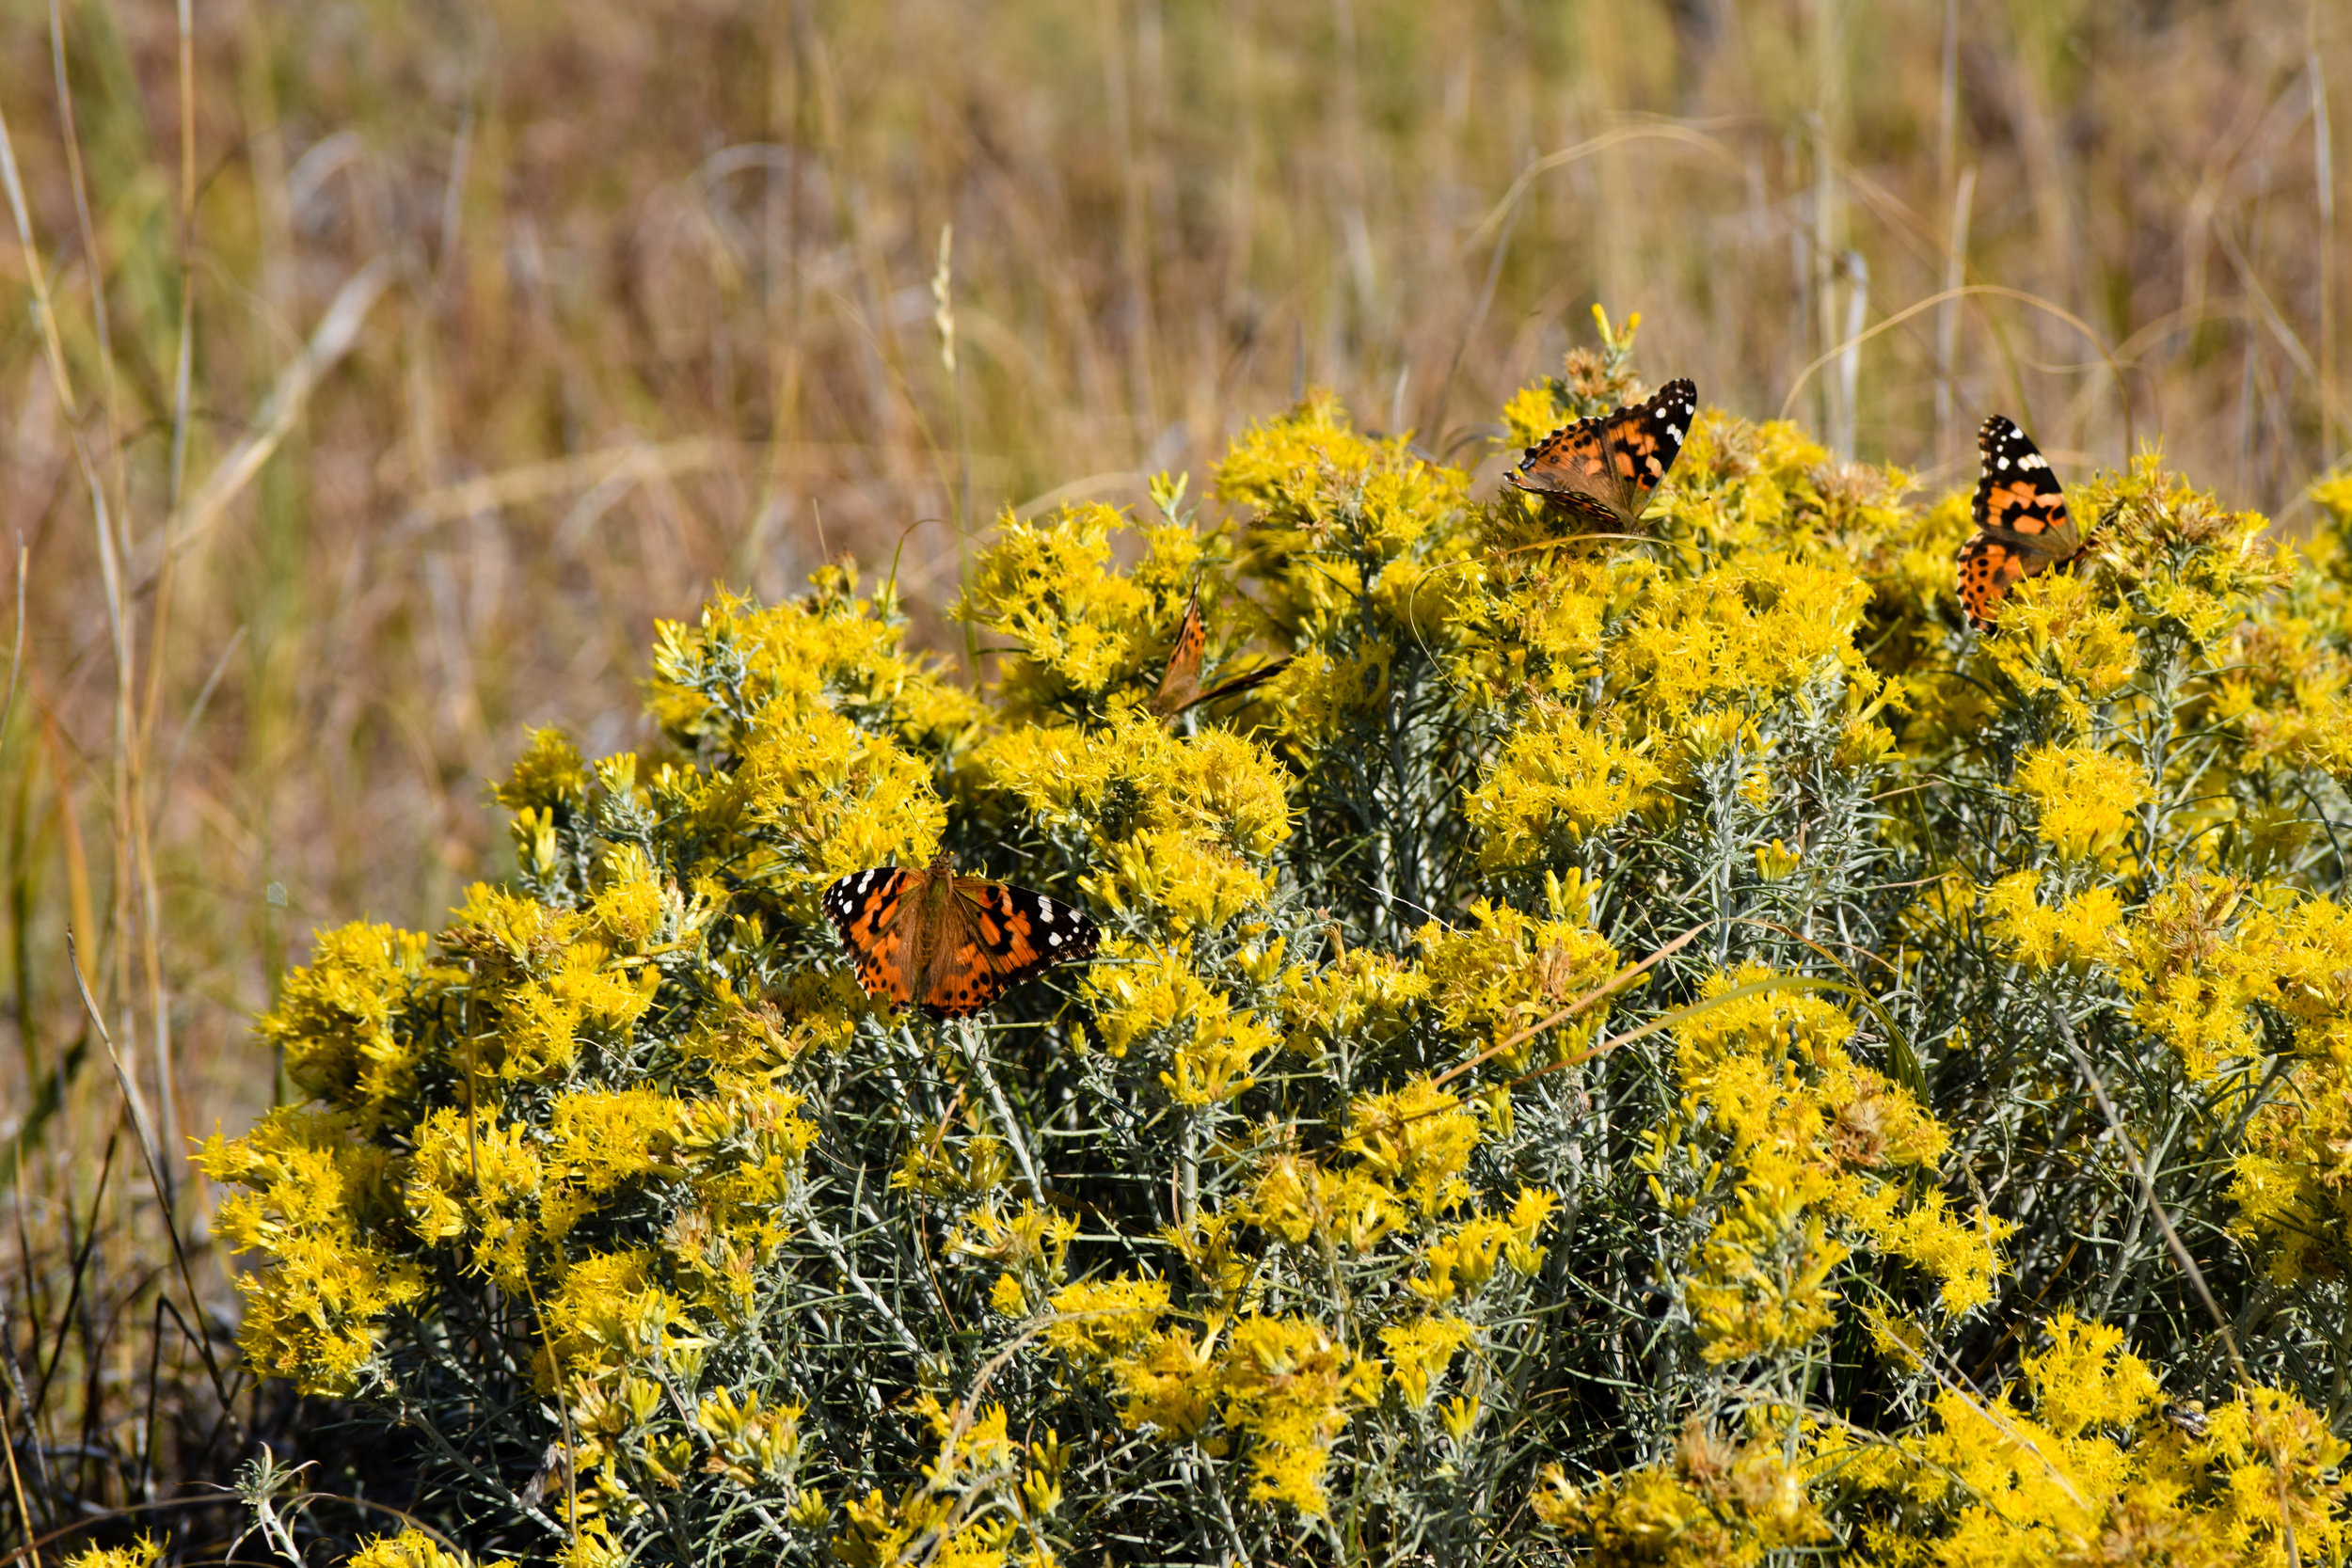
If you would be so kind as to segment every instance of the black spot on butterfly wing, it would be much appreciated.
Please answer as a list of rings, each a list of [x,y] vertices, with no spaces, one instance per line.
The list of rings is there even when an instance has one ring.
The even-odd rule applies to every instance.
[[[819,900],[820,911],[846,941],[861,902],[859,888],[863,878],[867,888],[872,886],[871,879],[885,872],[882,867],[868,870],[853,871],[828,885]]]
[[[2065,537],[2063,549],[2054,545],[2043,553],[2062,555],[2073,549],[2073,528],[2059,480],[2034,442],[2014,422],[1998,414],[1987,418],[1979,429],[1980,476],[1972,499],[1972,517],[1979,530],[2004,529],[2026,535],[2051,531]]]
[[[1660,483],[1677,459],[1697,409],[1695,384],[1686,378],[1676,378],[1641,403],[1619,410],[1605,422],[1611,474],[1619,486],[1612,501],[1637,518]]]
[[[924,875],[902,867],[875,867],[850,873],[831,884],[820,897],[820,909],[835,927],[853,963],[861,986],[872,996],[902,1005],[911,997],[911,983],[902,962],[894,963],[892,937],[911,884]]]

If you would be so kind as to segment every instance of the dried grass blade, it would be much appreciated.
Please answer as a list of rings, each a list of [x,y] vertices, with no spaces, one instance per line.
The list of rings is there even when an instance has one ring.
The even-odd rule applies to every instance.
[[[205,1321],[202,1299],[195,1285],[176,1221],[176,1210],[162,1157],[162,1150],[139,1088],[123,1065],[80,965],[73,934],[70,927],[66,934],[68,957],[86,1012],[105,1049],[130,1112],[154,1192],[161,1206],[161,1216],[196,1326],[190,1334],[226,1411],[230,1400],[228,1382],[213,1354],[208,1334],[200,1330]]]
[[[380,256],[358,270],[341,288],[303,348],[282,372],[256,412],[253,430],[223,458],[189,504],[165,527],[160,546],[139,566],[138,582],[142,590],[161,570],[164,563],[210,529],[230,503],[254,478],[294,427],[322,376],[350,352],[369,314],[395,276],[392,260]]]

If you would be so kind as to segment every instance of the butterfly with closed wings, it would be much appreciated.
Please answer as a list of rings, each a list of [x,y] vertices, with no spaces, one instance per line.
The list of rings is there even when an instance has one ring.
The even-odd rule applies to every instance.
[[[1206,641],[1204,622],[1197,586],[1189,598],[1159,687],[1151,703],[1153,712],[1170,720],[1184,710],[1249,689],[1279,673],[1291,661],[1286,656],[1226,680],[1204,693],[1199,689]]]
[[[1514,486],[1597,527],[1629,533],[1640,531],[1641,514],[1678,455],[1696,410],[1696,391],[1692,381],[1677,377],[1645,400],[1563,426],[1525,451],[1522,461],[1504,476]]]
[[[2018,581],[2054,567],[2071,571],[2091,549],[2069,515],[2062,488],[2046,460],[2018,425],[1998,414],[1985,420],[1979,434],[1982,471],[1971,503],[1976,531],[1963,546],[1958,556],[1958,594],[1970,621],[1981,632],[1994,630],[1996,607]]]
[[[1100,942],[1100,929],[1083,911],[1027,889],[955,873],[954,855],[942,853],[925,868],[882,867],[852,872],[830,884],[819,902],[855,962],[859,982],[871,996],[900,1006],[915,1006],[935,1019],[963,1018],[986,1009],[1009,987],[1055,964],[1092,957]]]

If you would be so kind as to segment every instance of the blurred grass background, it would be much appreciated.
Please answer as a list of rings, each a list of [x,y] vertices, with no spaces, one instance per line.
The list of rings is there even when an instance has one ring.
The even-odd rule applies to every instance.
[[[291,1418],[232,1370],[228,1261],[210,1247],[184,1136],[243,1126],[275,1090],[246,1029],[313,927],[369,915],[423,928],[505,856],[484,794],[533,722],[565,725],[593,755],[641,742],[634,687],[655,617],[690,615],[714,580],[779,596],[828,555],[893,559],[922,633],[948,651],[961,527],[1068,498],[1137,499],[1150,471],[1205,468],[1230,433],[1318,383],[1338,388],[1364,423],[1486,464],[1499,401],[1590,336],[1589,306],[1642,311],[1641,364],[1744,415],[1801,417],[1841,452],[1909,465],[1937,490],[1972,479],[1977,420],[2011,412],[2066,470],[2158,440],[2192,476],[2293,529],[2304,485],[2343,451],[2341,182],[2329,137],[2352,75],[2352,16],[2326,4],[1724,0],[1543,6],[1525,0],[1023,0],[1017,4],[428,4],[0,0],[0,85],[11,233],[0,245],[0,531],[22,630],[0,740],[0,1205],[7,1206],[0,1406],[11,1438],[2,1546],[213,1479]]]

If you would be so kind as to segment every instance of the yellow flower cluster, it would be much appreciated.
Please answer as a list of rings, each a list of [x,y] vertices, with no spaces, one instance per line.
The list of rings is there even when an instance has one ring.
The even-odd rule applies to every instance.
[[[955,613],[1017,641],[1020,650],[1004,683],[1005,694],[1040,714],[1101,696],[1116,682],[1141,673],[1146,648],[1138,635],[1154,621],[1171,627],[1184,602],[1187,580],[1200,550],[1191,531],[1172,523],[1151,531],[1145,561],[1133,574],[1111,570],[1111,536],[1125,528],[1122,513],[1101,503],[1063,510],[1036,526],[1009,517],[1000,523],[995,543],[978,557]]]
[[[68,1568],[153,1568],[162,1559],[168,1538],[162,1543],[144,1533],[128,1545],[116,1547],[88,1547],[65,1558]]]
[[[1815,995],[1782,989],[1769,972],[1752,966],[1709,981],[1706,1006],[1679,1030],[1682,1112],[1655,1130],[1645,1164],[1654,1196],[1671,1213],[1709,1217],[1709,1228],[1682,1288],[1705,1356],[1715,1362],[1799,1349],[1832,1325],[1838,1298],[1831,1277],[1858,1246],[1901,1259],[1935,1282],[1940,1310],[1954,1316],[1973,1311],[1991,1298],[2005,1223],[1984,1211],[1963,1221],[1935,1189],[1920,1190],[1904,1173],[1932,1167],[1948,1147],[1948,1134],[1906,1089],[1855,1060],[1847,1048],[1855,1029],[1844,1011]]]
[[[910,1485],[893,1498],[877,1488],[843,1507],[846,1529],[830,1541],[831,1555],[847,1568],[890,1568],[919,1562],[963,1568],[1003,1568],[1025,1544],[1020,1561],[1042,1568],[1056,1560],[1044,1538],[1048,1519],[1059,1509],[1065,1451],[1053,1429],[1024,1444],[1009,1433],[1009,1414],[1002,1404],[947,1410],[927,1395],[915,1402],[939,1448],[921,1482]]]
[[[1935,1395],[1927,1430],[1895,1445],[1870,1445],[1850,1438],[1824,1443],[1821,1460],[1839,1464],[1850,1483],[1900,1494],[1928,1517],[1866,1527],[1867,1560],[1889,1565],[2033,1562],[2075,1565],[2153,1561],[2187,1565],[2316,1563],[2339,1560],[2352,1518],[2332,1475],[2347,1449],[2306,1406],[2278,1389],[2249,1386],[2217,1410],[2167,1402],[2153,1369],[2123,1348],[2121,1330],[2059,1313],[2048,1321],[2048,1348],[2024,1356],[2020,1388],[1988,1400],[1951,1386]]]
[[[2039,901],[2045,877],[2036,870],[2011,873],[1983,892],[1983,907],[1996,939],[2022,963],[2036,971],[2064,965],[2080,972],[2094,963],[2114,961],[2126,951],[2123,904],[2117,889],[2098,884],[2082,890],[2054,908]]]
[[[1519,1068],[1531,1054],[1529,1031],[1549,1026],[1549,1052],[1557,1060],[1584,1050],[1606,1017],[1597,999],[1618,972],[1618,954],[1582,921],[1590,896],[1581,874],[1572,869],[1565,876],[1547,874],[1544,918],[1482,899],[1470,907],[1469,922],[1459,926],[1433,924],[1423,928],[1422,971],[1430,980],[1430,998],[1445,1026],[1467,1039],[1488,1041],[1505,1067]],[[1582,1010],[1562,1020],[1556,1016],[1581,1006]]]
[[[1104,731],[1038,727],[1006,732],[983,748],[976,761],[988,784],[1012,798],[1043,831],[1070,834],[1087,845],[1094,870],[1082,885],[1104,908],[1163,921],[1175,931],[1227,925],[1263,904],[1272,889],[1265,863],[1288,834],[1287,782],[1263,750],[1224,730],[1214,730],[1180,742],[1157,720],[1136,710]]]
[[[912,652],[894,590],[832,565],[777,607],[724,594],[656,640],[646,752],[595,760],[538,731],[495,795],[511,816],[516,871],[422,936],[366,923],[323,932],[258,1028],[303,1100],[204,1149],[224,1237],[254,1251],[242,1337],[257,1368],[401,1412],[468,1465],[504,1539],[580,1568],[671,1556],[991,1568],[1116,1559],[1372,1561],[1433,1551],[1516,1566],[1579,1551],[1604,1564],[2338,1561],[2345,1553],[2338,1300],[2352,1261],[2352,488],[2323,484],[2314,537],[2283,549],[2149,458],[2068,488],[2086,558],[2019,583],[1985,634],[1959,611],[1951,558],[1973,525],[1964,495],[1920,501],[1900,471],[1838,461],[1792,425],[1700,414],[1636,538],[1594,534],[1350,420],[1322,391],[1231,443],[1203,518],[1162,475],[1145,521],[1099,504],[1004,520],[974,552],[955,612],[987,638],[977,673]],[[952,1022],[896,1010],[863,985],[819,897],[841,877],[941,854],[1087,911],[1100,946]],[[864,967],[1017,966],[1024,932],[906,904]],[[1508,404],[1516,441],[1638,395],[1625,329]],[[1191,604],[1214,671],[1287,659],[1267,683],[1177,712],[1155,699]],[[367,1561],[442,1568],[443,1546],[414,1531],[364,1546]],[[2205,1291],[2234,1326],[2226,1355],[2203,1329]]]
[[[1769,1555],[1815,1546],[1832,1537],[1832,1528],[1811,1499],[1806,1470],[1789,1460],[1787,1444],[1769,1433],[1737,1443],[1694,1416],[1681,1432],[1672,1462],[1612,1476],[1589,1489],[1574,1486],[1557,1465],[1548,1466],[1532,1501],[1543,1524],[1585,1539],[1595,1561],[1615,1567],[1701,1568],[1703,1564],[1756,1564]]]
[[[1543,702],[1511,738],[1492,771],[1466,801],[1470,819],[1482,833],[1481,857],[1488,865],[1521,865],[1563,839],[1572,844],[1619,823],[1641,809],[1665,776],[1665,768],[1647,755],[1647,746],[1611,735],[1605,725],[1589,728],[1571,706]]]
[[[359,1138],[349,1117],[306,1106],[278,1108],[240,1140],[210,1139],[200,1156],[208,1176],[241,1188],[222,1198],[215,1227],[233,1244],[269,1257],[271,1271],[239,1276],[245,1310],[241,1340],[248,1360],[270,1375],[292,1378],[310,1390],[350,1391],[380,1349],[382,1321],[392,1309],[423,1300],[428,1289],[425,1270],[387,1234],[399,1212],[392,1154]]]
[[[1476,1325],[1464,1316],[1502,1266],[1522,1284],[1542,1270],[1547,1250],[1537,1243],[1557,1208],[1552,1194],[1522,1188],[1505,1215],[1475,1212],[1447,1222],[1472,1196],[1463,1174],[1482,1137],[1480,1118],[1455,1097],[1419,1081],[1397,1092],[1362,1097],[1351,1107],[1336,1161],[1281,1152],[1265,1159],[1247,1202],[1199,1219],[1170,1237],[1203,1293],[1217,1303],[1201,1329],[1172,1320],[1175,1297],[1168,1281],[1133,1277],[1073,1283],[1053,1293],[1045,1339],[1077,1370],[1118,1387],[1127,1426],[1216,1458],[1239,1445],[1250,1466],[1249,1497],[1319,1517],[1328,1510],[1325,1481],[1333,1441],[1391,1386],[1406,1408],[1424,1410],[1457,1355],[1477,1339]],[[1387,1359],[1346,1349],[1321,1323],[1265,1311],[1250,1298],[1245,1253],[1236,1253],[1236,1225],[1310,1256],[1373,1259],[1399,1239],[1422,1235],[1421,1268],[1374,1333]],[[1452,1418],[1466,1424],[1470,1402]]]
[[[346,1561],[348,1568],[476,1568],[477,1560],[465,1551],[453,1548],[419,1529],[408,1528],[392,1535],[378,1536],[367,1542]],[[504,1560],[491,1560],[481,1563],[479,1568],[512,1568]]]
[[[2119,844],[2135,810],[2151,797],[2145,773],[2127,758],[2088,749],[2046,747],[2030,752],[2018,767],[2017,788],[2036,804],[2040,834],[2067,859],[2077,860],[2108,854]]]

